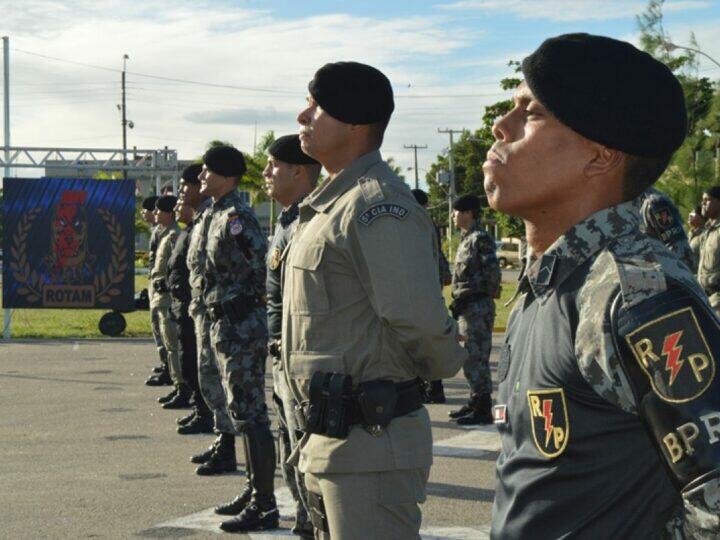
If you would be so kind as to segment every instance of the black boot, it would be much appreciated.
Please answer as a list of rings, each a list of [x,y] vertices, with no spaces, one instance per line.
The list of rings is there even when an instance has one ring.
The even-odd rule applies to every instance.
[[[179,418],[176,419],[176,423],[180,426],[184,426],[193,421],[198,415],[199,417],[198,412],[196,407],[194,407],[192,411],[187,415],[183,417]]]
[[[245,461],[246,479],[246,485],[243,492],[229,503],[222,504],[214,508],[215,513],[222,515],[226,515],[237,516],[248,506],[251,500],[253,491],[252,480],[253,475],[251,470],[252,465],[249,457],[248,446],[243,439],[243,445]]]
[[[457,418],[458,425],[485,425],[493,423],[492,408],[492,402],[490,394],[473,394],[471,397],[471,401],[472,409],[467,415]]]
[[[209,434],[214,432],[214,423],[212,417],[206,416],[196,416],[194,419],[183,425],[177,427],[177,433],[182,435],[199,434]]]
[[[190,401],[192,394],[190,387],[183,383],[182,383],[177,386],[178,389],[176,395],[171,399],[163,403],[162,407],[165,409],[176,409],[187,408],[191,406]]]
[[[195,455],[191,456],[190,461],[197,464],[202,464],[207,462],[215,451],[216,448],[220,441],[221,437],[222,436],[218,436],[211,446],[204,451]]]
[[[470,413],[472,409],[471,401],[468,401],[468,403],[464,405],[459,409],[454,410],[449,412],[448,414],[451,419],[456,419],[466,415]]]
[[[152,374],[159,374],[163,372],[166,368],[165,365],[160,364],[162,365],[158,366],[157,366],[152,369]]]
[[[175,398],[178,394],[178,388],[176,385],[167,395],[157,398],[158,403],[163,404],[164,404],[170,401]]]
[[[427,399],[429,403],[440,404],[445,403],[446,399],[442,382],[442,380],[435,380],[430,382],[429,387],[427,391]]]
[[[235,436],[230,434],[222,433],[217,446],[215,450],[207,461],[196,469],[196,474],[201,475],[213,475],[236,471],[237,469],[235,446]],[[190,426],[181,426],[178,430],[185,428]]]
[[[268,424],[251,424],[245,430],[243,434],[248,453],[250,465],[251,483],[253,487],[252,497],[249,505],[235,518],[222,522],[220,528],[227,532],[237,532],[272,529],[279,527],[279,513],[274,494],[274,478],[276,463],[274,440]]]
[[[146,385],[151,386],[156,386],[173,385],[172,380],[167,370],[164,370],[162,373],[155,375],[150,376],[145,382]]]

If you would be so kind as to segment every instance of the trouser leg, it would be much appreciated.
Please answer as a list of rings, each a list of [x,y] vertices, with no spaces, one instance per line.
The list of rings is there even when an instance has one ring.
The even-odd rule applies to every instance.
[[[172,319],[169,308],[162,308],[158,312],[161,335],[164,347],[167,352],[167,361],[170,375],[174,383],[178,386],[184,383],[181,367],[178,346],[178,324]]]
[[[215,429],[221,433],[237,434],[235,428],[228,415],[226,398],[223,386],[221,372],[210,343],[210,323],[204,315],[197,315],[193,317],[196,336],[198,361],[198,380],[202,396],[213,414]]]
[[[160,320],[159,316],[160,308],[156,307],[151,307],[150,311],[151,317],[151,328],[154,341],[162,364],[167,366],[168,359],[167,358],[167,350],[164,345],[160,328]]]
[[[489,362],[492,345],[492,327],[494,320],[494,309],[488,313],[485,305],[482,309],[471,309],[459,317],[459,330],[462,335],[466,336],[465,347],[468,353],[468,357],[463,366],[463,372],[469,384],[473,394],[492,394],[492,383]]]
[[[420,540],[421,514],[420,505],[424,500],[429,468],[362,473],[306,473],[305,477],[309,500],[311,518],[316,529],[316,540],[340,539],[345,540],[389,539],[398,540]]]
[[[183,379],[190,388],[192,392],[196,394],[197,399],[202,401],[202,397],[198,396],[200,392],[198,380],[197,351],[197,345],[193,322],[189,316],[183,314],[176,322],[179,330],[178,351]]]

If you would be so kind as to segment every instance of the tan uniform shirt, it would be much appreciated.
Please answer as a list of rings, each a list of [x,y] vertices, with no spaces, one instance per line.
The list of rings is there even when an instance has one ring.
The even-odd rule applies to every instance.
[[[161,233],[153,268],[150,273],[150,282],[152,286],[153,293],[150,297],[150,308],[170,308],[172,303],[172,297],[170,291],[166,290],[162,292],[157,290],[156,285],[159,280],[167,280],[168,270],[168,262],[170,258],[175,241],[180,230],[176,222],[173,222],[173,224],[166,228]]]
[[[353,384],[376,379],[400,382],[420,377],[431,380],[454,376],[468,355],[457,341],[457,325],[448,313],[439,288],[437,244],[434,240],[433,225],[428,215],[416,202],[409,189],[389,168],[376,150],[359,158],[333,179],[322,184],[301,203],[297,230],[286,255],[283,303],[283,362],[294,397],[299,403],[308,401],[308,382],[315,371],[345,373],[352,376]],[[427,411],[423,408],[394,420],[382,434],[374,436],[360,426],[353,427],[347,439],[335,439],[318,435],[306,436],[301,443],[300,468],[303,472],[361,472],[428,467],[432,461],[432,435]]]
[[[704,235],[700,251],[700,259],[698,269],[698,281],[708,295],[712,307],[716,309],[720,306],[720,219],[709,225]]]

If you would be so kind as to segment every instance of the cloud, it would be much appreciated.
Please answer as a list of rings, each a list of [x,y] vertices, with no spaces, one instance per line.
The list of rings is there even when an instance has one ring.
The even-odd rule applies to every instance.
[[[242,109],[221,109],[195,112],[185,115],[185,119],[190,122],[198,124],[220,124],[237,125],[274,124],[286,122],[297,114],[297,111],[278,111],[272,108],[264,109],[252,109],[244,108]]]
[[[560,22],[581,21],[599,21],[628,18],[632,18],[646,8],[647,2],[638,0],[479,0],[460,0],[455,2],[436,5],[441,9],[454,11],[475,10],[479,11],[511,14],[524,19],[543,19]],[[702,9],[712,6],[712,2],[697,0],[678,0],[665,3],[663,8],[665,12],[675,12]]]

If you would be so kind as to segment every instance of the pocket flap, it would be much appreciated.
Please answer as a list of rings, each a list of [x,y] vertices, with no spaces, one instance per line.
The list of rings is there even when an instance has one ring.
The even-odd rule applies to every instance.
[[[301,244],[296,244],[293,249],[293,255],[291,258],[292,266],[297,268],[314,271],[319,267],[324,249],[324,244],[318,243],[307,244],[303,243]]]

